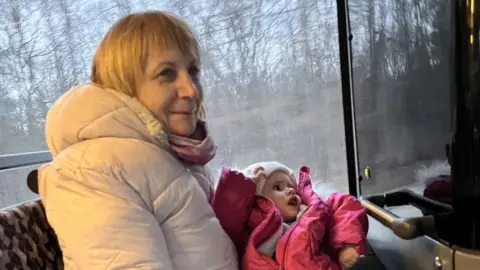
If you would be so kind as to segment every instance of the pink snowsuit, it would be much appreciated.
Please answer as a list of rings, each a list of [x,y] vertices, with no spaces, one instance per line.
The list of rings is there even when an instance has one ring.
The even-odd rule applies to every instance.
[[[310,270],[335,270],[340,269],[338,262],[338,252],[347,245],[353,246],[363,256],[366,252],[366,237],[368,229],[368,222],[366,211],[356,198],[348,194],[336,193],[332,194],[326,201],[322,201],[313,190],[309,175],[310,169],[304,166],[300,170],[298,186],[298,194],[308,209],[299,220],[293,223],[279,239],[276,246],[276,261],[268,256],[260,253],[257,249],[282,228],[282,216],[271,200],[262,196],[255,195],[256,184],[239,172],[223,168],[212,205],[219,221],[238,249],[242,264],[241,269],[248,270],[272,270],[276,269],[297,270],[301,269]]]

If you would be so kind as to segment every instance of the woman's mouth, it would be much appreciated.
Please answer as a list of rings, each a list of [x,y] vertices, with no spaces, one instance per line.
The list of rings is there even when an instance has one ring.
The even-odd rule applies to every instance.
[[[172,111],[171,113],[175,114],[186,115],[191,115],[194,113],[191,111]]]
[[[187,111],[177,111],[175,112],[170,112],[170,115],[176,117],[184,119],[189,119],[194,116],[193,112]]]

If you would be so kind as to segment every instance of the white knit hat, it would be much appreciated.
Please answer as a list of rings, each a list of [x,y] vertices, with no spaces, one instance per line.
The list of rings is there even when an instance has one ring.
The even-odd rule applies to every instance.
[[[246,168],[241,171],[245,176],[250,178],[255,181],[257,186],[256,189],[256,194],[261,194],[264,186],[267,180],[273,173],[278,171],[285,173],[290,176],[292,182],[296,183],[295,175],[293,170],[282,164],[278,162],[274,161],[268,161],[266,162],[261,162],[250,165]]]

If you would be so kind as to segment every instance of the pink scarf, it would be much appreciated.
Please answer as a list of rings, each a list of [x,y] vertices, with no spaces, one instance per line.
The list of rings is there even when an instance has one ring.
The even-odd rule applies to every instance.
[[[168,136],[171,147],[174,152],[185,162],[189,164],[198,165],[202,166],[206,164],[214,158],[216,154],[217,147],[214,142],[212,137],[208,133],[205,122],[199,122],[196,128],[200,128],[204,130],[205,138],[202,140],[197,140],[185,137],[175,135],[171,134]]]

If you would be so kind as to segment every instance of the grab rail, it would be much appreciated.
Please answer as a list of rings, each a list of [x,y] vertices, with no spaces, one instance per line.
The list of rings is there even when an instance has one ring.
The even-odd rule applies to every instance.
[[[363,196],[360,201],[367,211],[369,215],[391,230],[394,234],[403,239],[413,239],[420,236],[434,234],[439,230],[444,228],[439,228],[440,224],[435,222],[436,218],[449,213],[453,210],[451,206],[428,199],[409,190],[403,190],[395,192],[378,195]],[[383,207],[390,206],[402,206],[404,205],[411,205],[423,210],[427,210],[434,214],[418,217],[403,218],[398,216]]]
[[[40,151],[36,152],[32,152],[13,154],[4,155],[0,155],[0,171],[9,169],[13,169],[23,167],[34,165],[42,164],[51,161],[52,159],[50,151]]]

